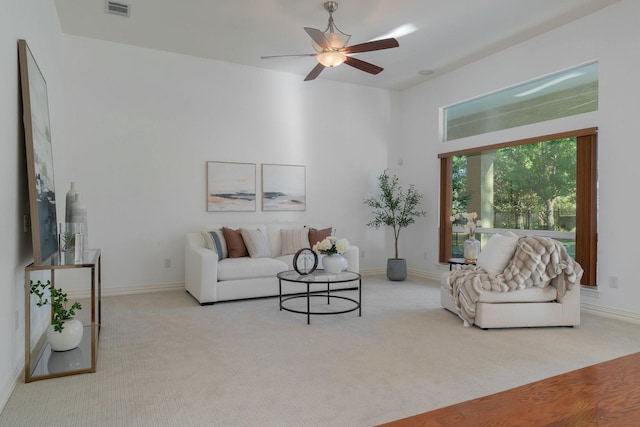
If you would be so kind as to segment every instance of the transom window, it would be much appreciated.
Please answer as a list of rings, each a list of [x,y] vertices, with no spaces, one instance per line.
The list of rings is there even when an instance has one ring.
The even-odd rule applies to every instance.
[[[598,91],[599,69],[598,62],[593,62],[556,73],[528,82],[443,108],[443,122],[442,127],[443,141],[450,141],[456,139],[514,127],[598,110]]]

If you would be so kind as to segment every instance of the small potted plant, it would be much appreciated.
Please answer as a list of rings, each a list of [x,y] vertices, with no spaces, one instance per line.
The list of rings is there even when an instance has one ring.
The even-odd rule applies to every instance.
[[[387,276],[390,281],[401,281],[407,278],[406,260],[399,257],[398,245],[400,230],[414,223],[416,217],[423,216],[427,213],[417,208],[423,197],[412,184],[408,189],[403,190],[396,175],[390,177],[385,170],[378,178],[380,193],[377,197],[366,199],[364,203],[374,209],[373,213],[374,217],[367,225],[376,229],[382,226],[388,226],[393,229],[395,244],[395,257],[387,260]]]
[[[53,351],[66,351],[77,347],[81,343],[83,332],[83,324],[78,320],[73,318],[78,310],[82,308],[80,303],[76,301],[67,309],[69,302],[67,294],[62,291],[62,289],[51,286],[51,281],[47,280],[45,284],[39,280],[35,283],[30,281],[30,293],[35,295],[38,299],[37,306],[40,307],[51,304],[52,317],[50,326],[47,331],[47,339]],[[50,300],[46,298],[45,292],[49,290],[49,296]]]

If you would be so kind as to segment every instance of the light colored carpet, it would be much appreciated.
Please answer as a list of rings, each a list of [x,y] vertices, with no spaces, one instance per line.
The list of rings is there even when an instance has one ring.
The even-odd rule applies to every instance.
[[[0,416],[0,425],[5,426],[370,426],[507,389],[640,350],[639,325],[583,314],[580,328],[553,328],[486,330],[463,327],[460,319],[440,307],[438,285],[417,279],[390,283],[380,276],[363,278],[363,315],[359,318],[356,312],[332,316],[315,316],[307,326],[305,316],[278,310],[278,299],[251,300],[200,307],[185,291],[177,291],[104,298],[97,372],[18,385]]]

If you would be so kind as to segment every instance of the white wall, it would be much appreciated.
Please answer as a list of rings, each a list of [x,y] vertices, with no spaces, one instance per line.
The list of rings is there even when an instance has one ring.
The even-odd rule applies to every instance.
[[[3,0],[0,16],[0,216],[0,233],[3,243],[0,247],[0,344],[0,409],[4,406],[17,380],[24,362],[24,267],[33,261],[30,234],[23,232],[22,222],[28,208],[28,197],[25,153],[17,47],[17,39],[25,39],[47,82],[52,136],[54,139],[62,137],[63,110],[61,57],[62,53],[62,34],[53,2],[49,0]]]
[[[421,269],[435,275],[442,267],[437,265],[439,170],[438,153],[592,126],[599,127],[599,213],[598,292],[583,292],[582,303],[606,314],[611,311],[640,319],[640,292],[635,265],[638,254],[634,244],[634,219],[640,204],[635,187],[640,174],[635,156],[636,144],[639,83],[637,71],[640,67],[640,56],[635,54],[640,33],[636,18],[640,15],[640,2],[626,0],[584,18],[404,92],[401,101],[402,132],[401,145],[390,147],[390,164],[402,157],[406,176],[410,176],[424,188],[430,212],[422,236],[409,242],[405,252],[411,254],[409,264],[425,266]],[[595,59],[600,61],[599,111],[591,113],[458,140],[444,144],[439,137],[439,107],[444,106]],[[619,288],[615,289],[609,287],[609,276],[617,276]],[[428,260],[423,261],[425,250]]]
[[[47,80],[58,200],[62,200],[71,180],[77,182],[88,206],[91,246],[103,248],[103,280],[105,292],[183,283],[183,235],[208,223],[249,223],[288,221],[330,224],[366,252],[361,262],[362,269],[383,268],[391,248],[385,244],[391,233],[365,228],[369,213],[361,201],[375,191],[375,178],[387,165],[406,184],[413,183],[426,195],[423,206],[429,214],[401,234],[401,253],[414,271],[434,276],[444,267],[437,265],[438,231],[439,152],[592,126],[600,127],[599,292],[583,295],[583,302],[598,310],[640,315],[640,288],[635,282],[633,238],[636,212],[640,211],[634,185],[638,174],[634,156],[637,80],[640,58],[634,54],[640,33],[633,18],[640,15],[640,4],[626,0],[573,23],[399,94],[322,80],[306,83],[296,76],[77,37],[62,35],[53,3],[46,0],[9,0],[0,16],[0,124],[0,193],[1,229],[5,244],[0,247],[0,353],[0,408],[6,402],[23,364],[24,266],[32,261],[30,236],[22,231],[22,217],[28,204],[17,61],[17,39],[25,37]],[[445,145],[439,142],[438,118],[439,107],[594,59],[600,60],[600,111],[461,140]],[[258,174],[262,163],[306,164],[308,211],[297,212],[209,213],[205,209],[205,162],[209,160],[256,163]],[[618,276],[619,289],[608,288],[609,276]],[[172,268],[164,269],[165,258],[172,259]],[[58,215],[64,214],[64,205],[59,202]]]
[[[330,225],[356,245],[366,245],[382,257],[385,233],[366,231],[368,212],[362,202],[375,187],[375,177],[386,167],[387,149],[392,127],[391,105],[393,95],[388,91],[326,81],[303,82],[303,77],[69,35],[65,35],[65,112],[68,117],[65,140],[57,142],[56,184],[65,192],[74,180],[88,207],[90,246],[103,248],[104,291],[184,282],[184,235],[209,223],[251,223],[292,221]],[[265,163],[306,165],[307,210],[303,212],[262,212],[259,203],[256,213],[208,213],[205,206],[206,160],[256,163],[260,191],[260,164]],[[380,266],[380,260],[366,252],[361,261],[363,268]],[[163,267],[166,258],[171,259],[172,268]]]

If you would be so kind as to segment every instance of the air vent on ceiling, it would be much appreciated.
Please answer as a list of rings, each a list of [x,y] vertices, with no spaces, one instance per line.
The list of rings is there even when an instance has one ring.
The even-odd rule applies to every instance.
[[[130,13],[130,5],[119,2],[116,2],[107,0],[106,3],[107,9],[107,13],[109,13],[121,16],[129,17]]]

